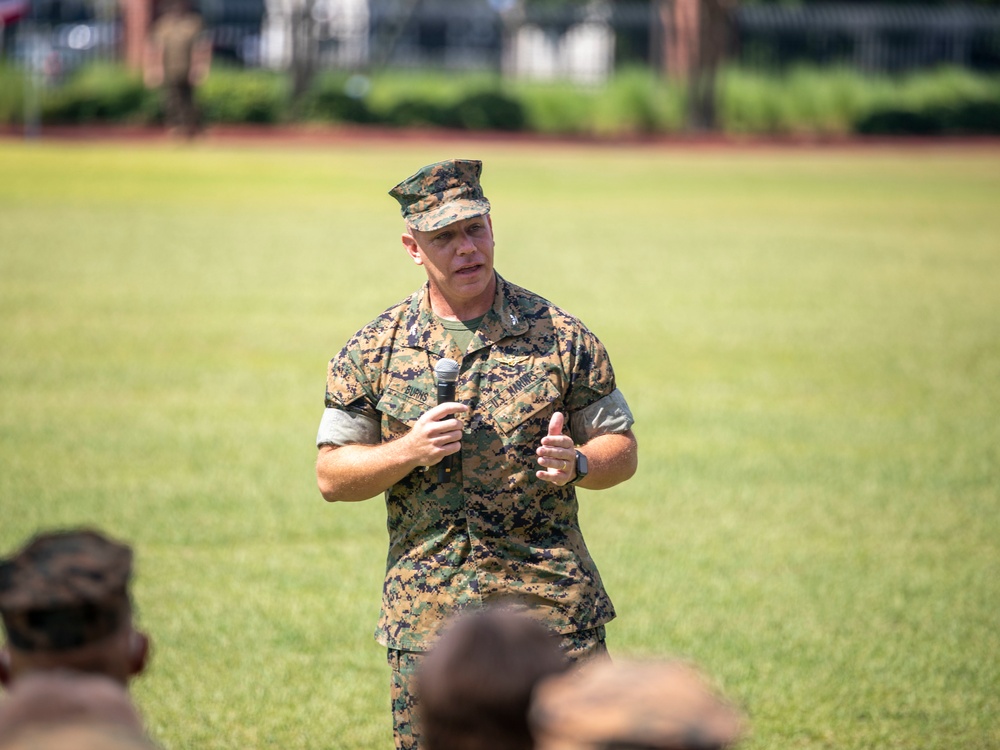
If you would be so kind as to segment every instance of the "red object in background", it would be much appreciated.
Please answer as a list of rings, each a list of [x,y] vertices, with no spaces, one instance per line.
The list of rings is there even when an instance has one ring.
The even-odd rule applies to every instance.
[[[0,0],[0,25],[8,25],[18,20],[27,14],[29,9],[29,3],[25,0]]]

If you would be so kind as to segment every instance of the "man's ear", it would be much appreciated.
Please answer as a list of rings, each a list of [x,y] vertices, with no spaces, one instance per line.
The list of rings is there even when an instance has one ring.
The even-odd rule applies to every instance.
[[[138,631],[133,631],[130,635],[128,661],[129,677],[135,677],[142,673],[145,669],[148,663],[150,652],[150,639],[145,633]]]
[[[423,265],[423,260],[422,255],[419,247],[414,237],[407,233],[401,234],[401,240],[405,250],[417,265]]]
[[[8,647],[5,646],[0,649],[0,683],[5,689],[9,688],[12,679],[11,666],[11,655]]]

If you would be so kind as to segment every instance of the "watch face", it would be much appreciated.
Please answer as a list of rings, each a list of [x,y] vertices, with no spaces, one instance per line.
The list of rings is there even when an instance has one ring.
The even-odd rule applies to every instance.
[[[577,451],[576,458],[576,470],[577,476],[581,478],[587,475],[589,468],[587,458],[583,453]]]

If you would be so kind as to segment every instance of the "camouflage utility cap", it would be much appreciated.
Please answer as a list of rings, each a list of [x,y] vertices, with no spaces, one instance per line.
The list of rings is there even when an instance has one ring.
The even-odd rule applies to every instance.
[[[482,161],[453,159],[428,165],[394,187],[389,193],[400,203],[402,216],[409,226],[421,231],[432,231],[461,220],[489,214],[490,204],[484,195],[479,180],[482,169]]]
[[[100,640],[116,631],[130,611],[127,588],[132,568],[132,550],[91,530],[75,530],[38,535],[15,555],[0,562],[0,611],[9,641],[14,647],[26,651],[55,651],[72,649]]]
[[[691,666],[678,662],[650,662],[594,660],[573,671],[547,679],[536,688],[530,715],[530,721],[538,750],[709,750],[733,746],[743,735],[745,730],[742,714],[712,689],[704,676]]]

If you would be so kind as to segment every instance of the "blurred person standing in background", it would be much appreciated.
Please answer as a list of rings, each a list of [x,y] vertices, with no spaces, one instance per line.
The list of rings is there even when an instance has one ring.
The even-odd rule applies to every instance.
[[[147,45],[144,71],[146,84],[151,88],[161,87],[166,123],[171,133],[191,138],[199,131],[200,119],[195,100],[195,90],[207,76],[211,65],[212,49],[211,39],[205,30],[201,16],[193,8],[189,0],[164,0],[160,17],[154,22]]]

